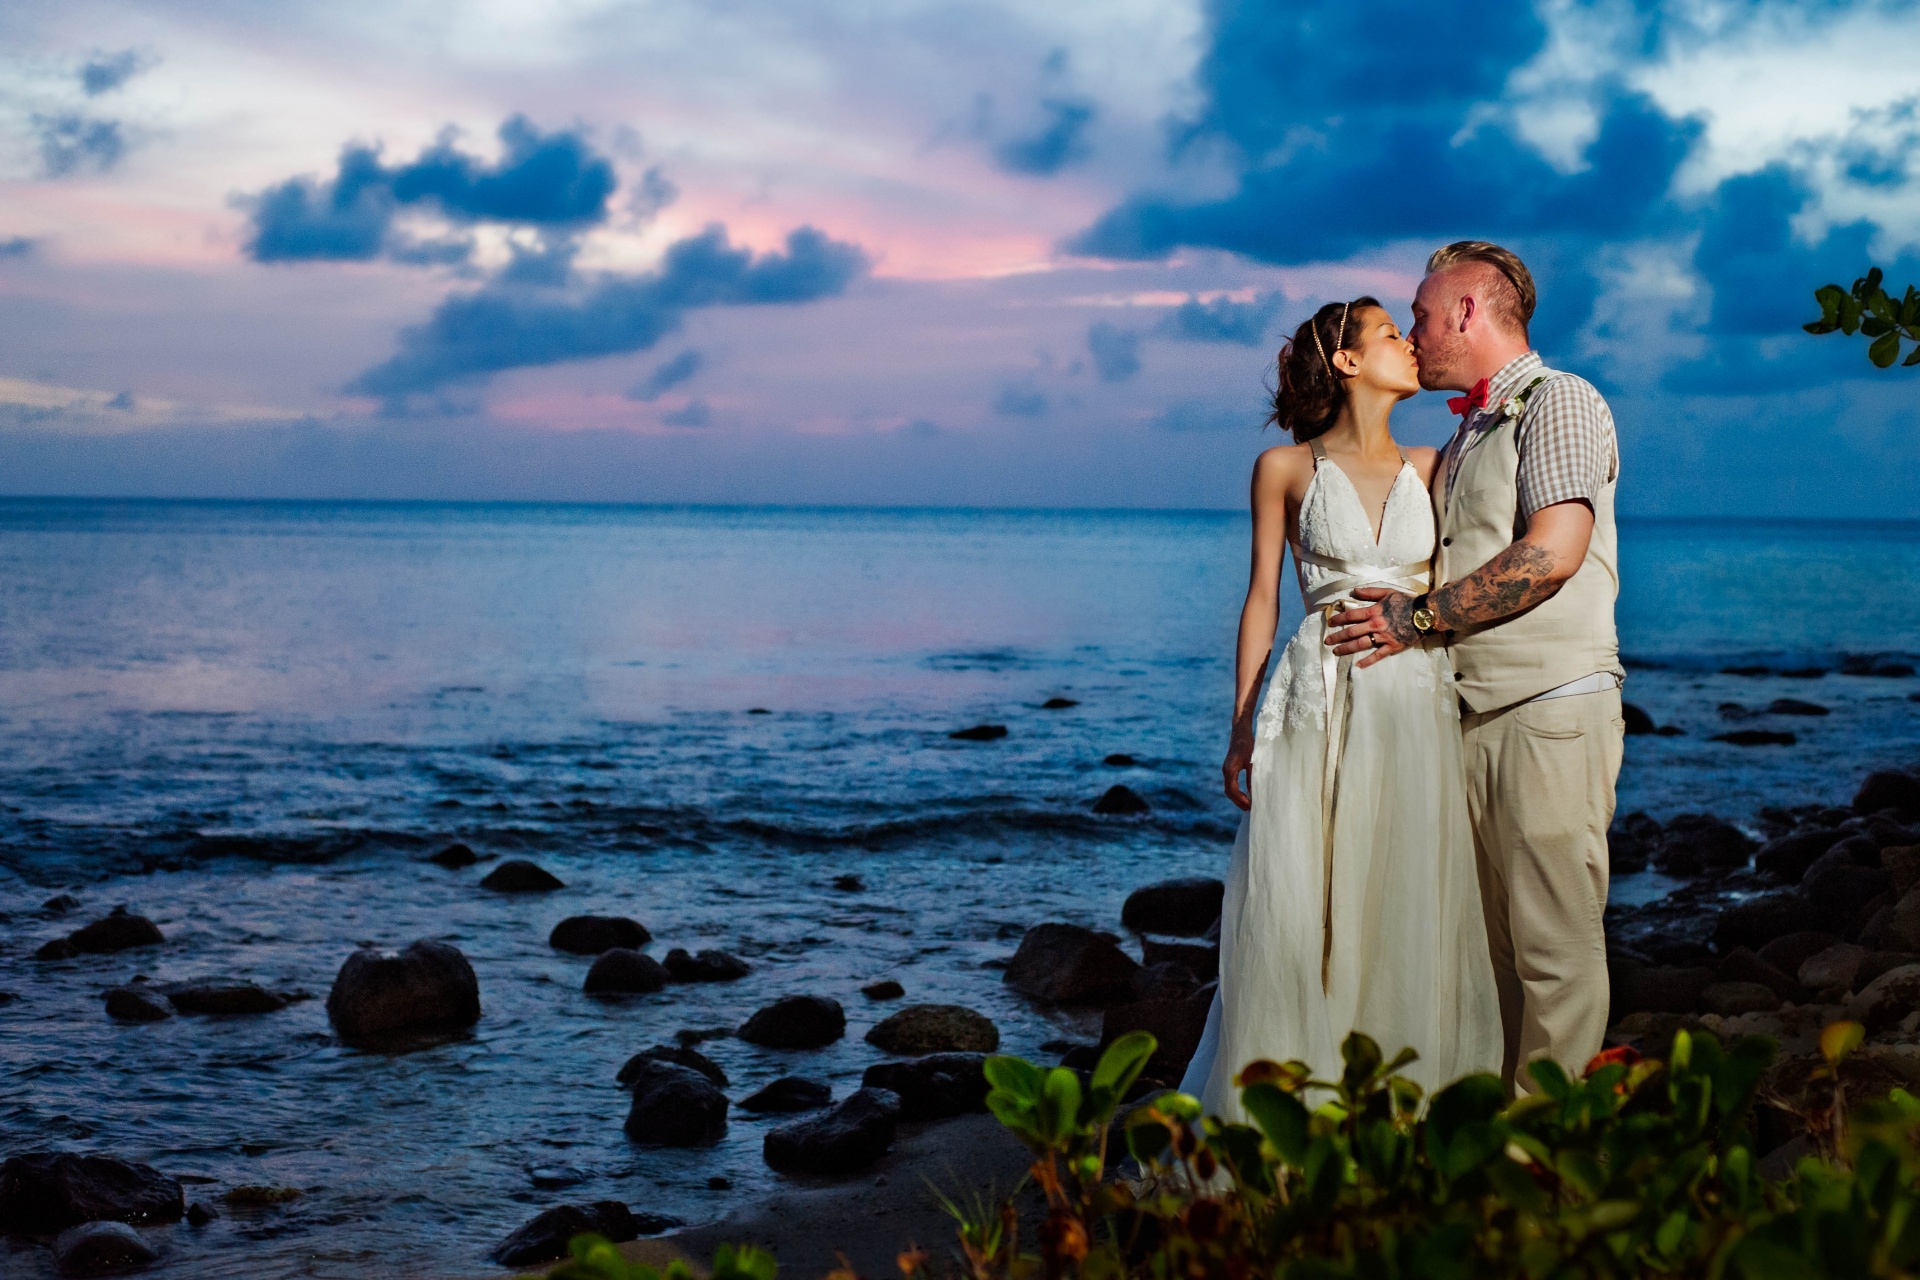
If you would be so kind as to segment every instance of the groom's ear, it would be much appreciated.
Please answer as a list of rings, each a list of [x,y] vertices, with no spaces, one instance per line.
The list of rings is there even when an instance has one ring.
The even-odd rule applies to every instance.
[[[1477,301],[1471,293],[1463,293],[1460,298],[1457,327],[1460,332],[1464,332],[1470,325],[1478,310]]]

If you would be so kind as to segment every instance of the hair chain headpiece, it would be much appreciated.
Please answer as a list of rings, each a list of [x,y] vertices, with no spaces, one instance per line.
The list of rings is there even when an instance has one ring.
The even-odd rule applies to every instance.
[[[1310,322],[1316,346],[1330,379],[1336,376],[1322,341],[1317,322]],[[1344,343],[1344,332],[1352,303],[1348,302],[1344,305],[1336,343],[1336,351],[1343,349]]]

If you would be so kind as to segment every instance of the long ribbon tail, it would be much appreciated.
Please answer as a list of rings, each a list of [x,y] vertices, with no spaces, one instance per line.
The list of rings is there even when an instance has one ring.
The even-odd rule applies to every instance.
[[[1334,840],[1339,778],[1351,705],[1349,694],[1353,662],[1353,655],[1337,656],[1323,644],[1323,678],[1327,686],[1327,713],[1326,746],[1321,789],[1321,812],[1323,836],[1323,930],[1321,975],[1324,995],[1330,995],[1330,971],[1333,941]]]

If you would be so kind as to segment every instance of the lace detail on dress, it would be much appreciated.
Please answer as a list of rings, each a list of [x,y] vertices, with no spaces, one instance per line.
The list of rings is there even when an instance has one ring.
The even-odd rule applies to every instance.
[[[1297,633],[1284,649],[1269,682],[1269,687],[1256,726],[1256,740],[1269,740],[1283,733],[1294,733],[1306,728],[1324,729],[1326,716],[1324,684],[1318,659],[1310,636]]]

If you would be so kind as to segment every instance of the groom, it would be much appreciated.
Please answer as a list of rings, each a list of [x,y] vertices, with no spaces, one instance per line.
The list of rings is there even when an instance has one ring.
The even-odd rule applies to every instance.
[[[1462,421],[1445,449],[1433,484],[1438,540],[1431,593],[1413,597],[1376,588],[1355,593],[1378,603],[1336,614],[1328,641],[1339,654],[1373,651],[1362,666],[1413,644],[1444,643],[1460,703],[1470,818],[1506,1039],[1503,1077],[1511,1093],[1536,1088],[1525,1064],[1546,1056],[1577,1073],[1601,1047],[1608,1020],[1608,982],[1602,918],[1608,884],[1607,829],[1612,819],[1624,731],[1614,607],[1618,581],[1614,508],[1619,449],[1605,399],[1583,378],[1550,370],[1531,349],[1527,330],[1537,300],[1533,278],[1517,256],[1494,244],[1464,240],[1434,252],[1415,297],[1410,338],[1418,353],[1422,387],[1464,393],[1447,402]]]

